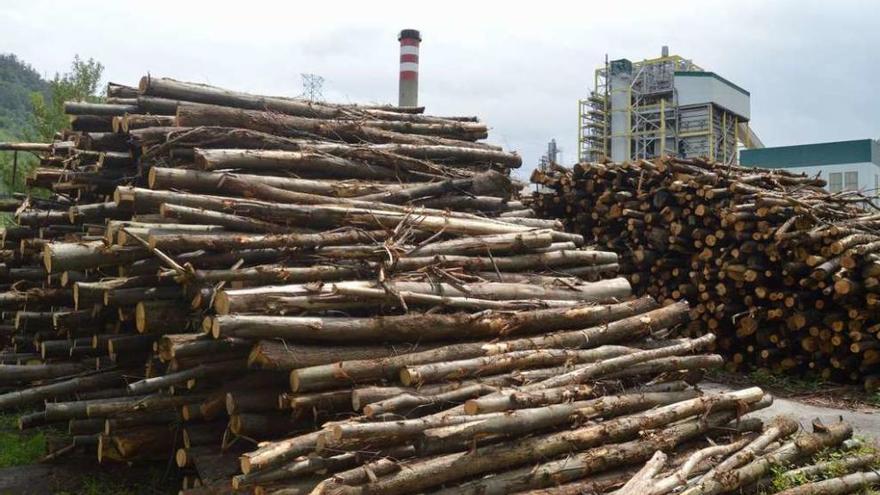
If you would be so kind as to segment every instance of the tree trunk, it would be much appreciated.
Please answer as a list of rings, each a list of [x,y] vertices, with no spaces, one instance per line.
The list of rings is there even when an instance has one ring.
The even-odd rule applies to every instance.
[[[181,221],[202,224],[210,224],[222,226],[228,229],[242,232],[265,233],[280,233],[291,232],[290,228],[267,222],[247,217],[197,208],[193,208],[171,204],[163,204],[160,208],[160,214],[166,218],[176,219]]]
[[[70,375],[74,375],[85,371],[84,367],[77,363],[59,363],[55,364],[23,365],[0,365],[0,385],[7,386],[36,381],[63,377]]]
[[[683,443],[706,433],[713,428],[726,427],[728,422],[737,417],[736,410],[727,410],[720,412],[715,412],[656,431],[649,437],[594,448],[570,455],[564,459],[546,462],[537,466],[516,469],[501,473],[493,477],[464,483],[456,487],[438,491],[438,494],[499,495],[531,489],[547,487],[587,477],[591,480],[595,479],[595,474],[612,468],[616,468],[630,464],[638,464],[648,460],[652,454],[662,450],[670,450]],[[753,410],[768,406],[769,402],[758,401],[746,407]]]
[[[50,243],[45,246],[43,253],[43,261],[48,273],[59,273],[65,271],[91,269],[128,263],[152,256],[146,249],[139,247],[126,247],[114,246],[106,247],[100,240],[86,243]]]
[[[264,150],[197,149],[195,153],[196,165],[202,170],[208,171],[233,169],[238,170],[273,172],[277,174],[290,173],[309,179],[351,179],[384,181],[407,180],[418,180],[435,175],[431,170],[418,165],[400,168],[385,166],[381,164],[363,162],[319,152]]]
[[[419,340],[428,342],[453,338],[469,338],[494,337],[570,328],[584,321],[594,323],[596,318],[603,320],[610,306],[581,306],[570,308],[557,308],[513,313],[489,312],[479,316],[465,313],[447,314],[414,314],[380,317],[297,317],[225,314],[213,317],[210,330],[216,339],[222,336],[234,336],[246,338],[282,338],[328,342],[359,342],[381,340],[392,342],[407,342]]]
[[[484,282],[472,284],[453,284],[388,280],[384,285],[392,298],[398,292],[424,294],[457,298],[487,299],[497,301],[549,300],[548,306],[558,306],[569,307],[573,305],[552,304],[553,301],[594,302],[608,302],[627,298],[630,294],[630,284],[623,277],[592,283],[584,283],[573,287],[559,288],[513,283]],[[307,284],[300,284],[220,291],[215,300],[215,309],[219,315],[234,313],[278,312],[285,309],[297,309],[298,297],[324,295],[328,304],[335,300],[330,296],[337,295],[335,302],[356,302],[357,298],[345,297],[347,288],[353,288],[355,296],[368,295],[356,289],[374,289],[372,281],[343,281],[316,290]]]
[[[68,396],[75,393],[112,387],[123,384],[123,373],[118,371],[110,371],[84,376],[80,376],[50,384],[31,387],[5,393],[0,396],[0,410],[25,407],[48,400]]]
[[[735,490],[740,487],[751,485],[770,472],[774,466],[783,466],[795,460],[812,455],[824,448],[835,446],[841,443],[852,435],[852,427],[839,421],[838,423],[826,426],[814,423],[814,433],[802,435],[794,441],[788,442],[774,451],[759,458],[744,466],[725,473],[716,477],[703,477],[700,483],[683,491],[683,495],[714,495]]]
[[[469,271],[491,271],[496,269],[502,272],[513,271],[511,272],[558,268],[567,269],[564,267],[575,266],[579,268],[594,268],[599,272],[617,271],[617,264],[593,264],[605,257],[593,251],[582,251],[563,250],[544,253],[530,254],[502,257],[503,256],[482,257],[463,255],[410,256],[398,258],[390,265],[390,269],[403,272],[412,271],[431,266],[447,268],[460,267]],[[589,263],[592,266],[583,266]]]
[[[135,310],[135,320],[138,333],[164,333],[181,331],[196,324],[190,314],[191,308],[184,303],[172,300],[158,300],[148,301],[144,300],[137,303]]]
[[[344,118],[362,118],[367,115],[373,118],[404,119],[415,122],[439,120],[461,120],[462,118],[441,118],[418,115],[423,111],[422,107],[405,108],[382,105],[327,104],[295,98],[263,96],[228,90],[212,86],[179,81],[168,78],[154,78],[147,76],[140,79],[139,90],[143,94],[171,99],[220,105],[237,108],[264,110],[286,114],[325,119]],[[463,118],[470,121],[475,117]]]
[[[315,138],[352,143],[390,143],[420,145],[443,145],[462,146],[485,137],[485,131],[461,125],[429,124],[414,124],[374,121],[365,121],[362,125],[359,121],[327,120],[292,116],[257,110],[245,110],[205,104],[186,103],[178,106],[176,125],[188,127],[192,126],[215,125],[250,129],[286,137]],[[418,135],[409,132],[433,133],[435,135]],[[461,138],[467,141],[462,141],[452,138]]]
[[[342,361],[383,358],[433,347],[425,344],[406,344],[399,346],[368,345],[360,346],[325,346],[298,344],[277,340],[260,340],[252,348],[248,362],[250,367],[257,367],[265,369],[291,370],[328,364]]]
[[[223,270],[197,270],[194,277],[198,282],[214,283],[225,281],[230,282],[235,281],[246,282],[257,285],[280,284],[300,284],[312,282],[330,282],[348,279],[366,275],[369,270],[365,267],[354,267],[331,265],[314,265],[306,267],[292,267],[281,265],[260,265],[254,267]]]
[[[284,190],[333,197],[358,197],[363,195],[396,191],[402,189],[403,185],[392,183],[377,183],[373,181],[363,181],[354,179],[344,180],[317,180],[263,175],[241,174],[226,172],[206,172],[195,170],[156,167],[152,167],[148,174],[149,187],[156,190],[167,189],[176,189],[209,194],[216,193],[225,178],[230,177],[247,182],[263,184]]]
[[[155,392],[168,387],[185,383],[189,380],[210,377],[222,377],[231,375],[246,369],[244,361],[238,360],[233,360],[231,361],[224,361],[202,364],[185,370],[169,373],[159,376],[145,379],[135,382],[130,383],[127,388],[131,394],[142,394]]]
[[[477,358],[409,366],[400,370],[400,382],[407,386],[416,386],[424,383],[492,375],[520,369],[548,367],[565,363],[589,363],[634,353],[636,349],[619,346],[603,346],[588,350],[545,349],[517,351]]]
[[[669,306],[652,311],[656,304],[651,298],[642,298],[634,301],[605,307],[582,308],[578,310],[541,310],[537,312],[561,312],[572,319],[566,324],[565,319],[537,318],[534,322],[542,321],[544,331],[550,331],[566,326],[570,328],[584,327],[604,321],[609,323],[587,329],[546,334],[542,336],[503,341],[496,343],[458,343],[424,351],[403,354],[382,359],[371,359],[344,361],[330,365],[321,365],[298,369],[291,372],[292,391],[315,390],[332,387],[352,382],[365,382],[382,379],[395,379],[404,366],[471,358],[521,350],[548,348],[586,348],[642,337],[652,329],[666,328],[687,314],[687,306],[682,304]]]
[[[735,408],[740,402],[751,403],[759,401],[764,394],[760,389],[754,388],[728,394],[692,399],[641,413],[608,420],[596,425],[509,442],[491,445],[479,450],[479,454],[457,453],[406,463],[399,472],[356,487],[346,487],[345,493],[354,494],[383,493],[387,495],[420,492],[439,485],[455,482],[462,479],[570,453],[572,449],[583,450],[607,443],[625,440],[646,429],[662,427],[671,423],[706,411],[711,407],[712,411],[722,411]]]

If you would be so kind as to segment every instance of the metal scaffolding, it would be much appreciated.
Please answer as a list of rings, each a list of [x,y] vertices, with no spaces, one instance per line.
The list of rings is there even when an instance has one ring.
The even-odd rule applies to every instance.
[[[713,102],[681,105],[675,81],[677,73],[705,73],[703,69],[688,59],[676,55],[668,56],[664,47],[664,56],[633,63],[625,59],[608,61],[594,72],[594,88],[587,99],[579,100],[578,158],[583,161],[598,161],[609,159],[616,161],[647,159],[670,154],[685,157],[704,157],[726,163],[736,163],[738,142],[747,146],[752,142],[748,138],[753,135],[748,129],[748,120]]]

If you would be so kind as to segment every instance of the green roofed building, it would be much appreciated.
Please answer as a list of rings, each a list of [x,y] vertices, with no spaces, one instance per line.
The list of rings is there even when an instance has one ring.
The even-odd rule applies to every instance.
[[[796,173],[803,173],[813,176],[819,176],[827,181],[829,192],[838,192],[846,190],[857,190],[869,195],[876,195],[880,189],[880,141],[869,139],[854,140],[741,150],[740,155],[740,163],[745,166],[753,166],[767,168],[783,168]]]

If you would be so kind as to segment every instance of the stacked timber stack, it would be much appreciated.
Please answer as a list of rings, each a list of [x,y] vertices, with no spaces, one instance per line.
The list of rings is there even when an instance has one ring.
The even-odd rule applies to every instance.
[[[730,357],[728,369],[759,367],[776,372],[813,372],[822,378],[864,383],[870,391],[880,386],[880,217],[866,198],[855,192],[827,194],[822,180],[777,170],[756,169],[671,158],[633,163],[580,163],[570,170],[559,167],[534,172],[532,180],[546,188],[534,196],[534,207],[541,216],[562,218],[568,229],[621,254],[621,264],[638,294],[649,294],[660,300],[686,298],[693,303],[686,335],[697,336],[710,332],[718,334],[717,348]]]
[[[224,460],[247,448],[247,441],[279,438],[327,418],[351,414],[352,385],[397,383],[397,370],[368,369],[363,377],[301,385],[337,399],[332,403],[291,393],[291,371],[349,359],[378,358],[435,348],[449,342],[469,342],[474,349],[457,357],[476,357],[476,341],[506,334],[518,323],[530,334],[562,324],[571,308],[584,309],[583,323],[606,321],[603,304],[629,298],[629,283],[615,276],[617,255],[583,248],[580,236],[563,233],[559,222],[537,219],[516,200],[508,170],[521,164],[518,156],[480,142],[487,128],[473,118],[424,116],[416,109],[323,104],[284,98],[260,97],[171,80],[144,78],[140,90],[110,84],[107,103],[68,103],[73,128],[51,143],[4,143],[3,149],[38,153],[42,163],[29,177],[29,185],[50,190],[50,196],[10,203],[17,225],[3,230],[3,327],[8,345],[2,355],[0,408],[40,407],[21,417],[21,427],[67,422],[73,439],[53,456],[80,447],[97,450],[99,460],[164,458],[178,447],[228,446]],[[558,366],[578,356],[556,348],[539,362]],[[647,310],[647,302],[612,307],[610,316]],[[340,391],[347,395],[348,407],[339,407]],[[183,423],[180,436],[167,426]],[[205,479],[218,477],[205,467]]]
[[[66,423],[72,437],[50,456],[85,448],[106,462],[173,458],[186,473],[184,493],[513,493],[644,492],[647,485],[658,495],[686,488],[688,495],[723,493],[752,487],[769,473],[810,459],[818,450],[843,444],[852,432],[846,424],[827,425],[794,438],[796,423],[780,418],[767,425],[740,415],[768,406],[771,399],[758,389],[706,394],[695,388],[705,370],[722,365],[722,357],[706,353],[716,336],[670,339],[672,329],[689,318],[687,302],[661,305],[651,296],[632,299],[614,253],[586,248],[580,235],[561,232],[561,223],[537,218],[517,201],[507,170],[520,164],[519,157],[479,142],[487,130],[472,118],[422,116],[417,109],[331,105],[284,98],[256,96],[170,80],[144,78],[138,90],[111,85],[112,104],[70,104],[76,130],[47,145],[24,145],[43,155],[30,183],[52,190],[50,199],[28,198],[15,212],[19,225],[4,231],[5,291],[0,297],[11,347],[0,370],[0,408],[37,407],[21,417],[21,427]],[[846,456],[849,476],[819,482],[859,487],[875,484],[872,454]]]

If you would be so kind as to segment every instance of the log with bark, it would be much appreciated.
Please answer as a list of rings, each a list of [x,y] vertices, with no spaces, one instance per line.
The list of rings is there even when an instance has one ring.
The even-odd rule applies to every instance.
[[[660,300],[686,298],[692,303],[692,319],[684,334],[694,337],[709,332],[718,334],[717,349],[728,357],[727,370],[758,368],[773,373],[812,373],[819,379],[863,383],[870,389],[877,381],[867,379],[880,360],[877,348],[879,271],[875,259],[880,243],[876,234],[877,216],[869,198],[851,190],[841,194],[825,192],[823,180],[781,170],[755,169],[692,159],[664,158],[626,163],[579,163],[570,170],[556,165],[533,173],[532,180],[543,187],[530,201],[538,215],[563,219],[567,229],[606,249],[621,252],[620,272],[631,280],[635,294],[648,294]]]

